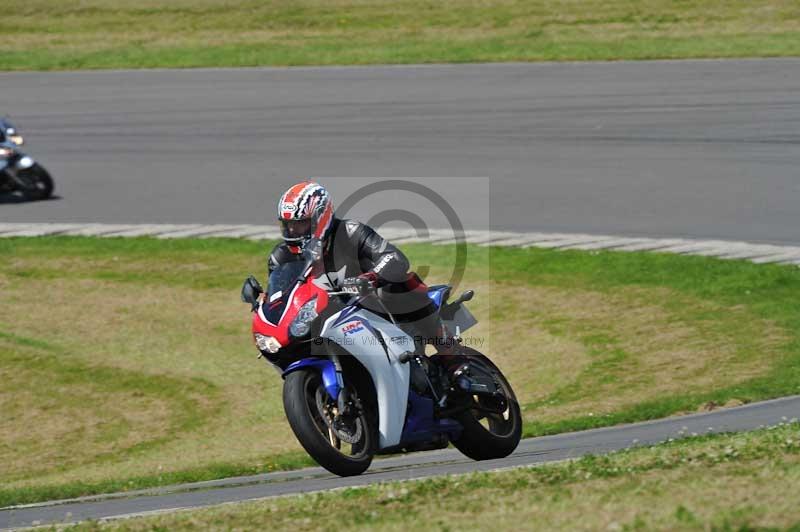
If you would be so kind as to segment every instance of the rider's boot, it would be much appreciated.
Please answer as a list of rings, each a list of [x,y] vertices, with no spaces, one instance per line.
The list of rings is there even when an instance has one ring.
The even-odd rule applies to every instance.
[[[469,390],[472,384],[469,374],[469,363],[459,339],[449,333],[437,312],[433,312],[415,322],[414,326],[421,334],[416,337],[420,340],[417,350],[423,353],[426,345],[432,344],[437,352],[431,358],[442,370],[442,387],[446,390],[458,392]],[[449,394],[445,393],[445,397]]]
[[[449,335],[443,323],[440,321],[438,326],[434,344],[437,351],[435,358],[443,369],[452,389],[466,391],[470,390],[472,383],[469,374],[469,362],[462,347],[459,339]]]

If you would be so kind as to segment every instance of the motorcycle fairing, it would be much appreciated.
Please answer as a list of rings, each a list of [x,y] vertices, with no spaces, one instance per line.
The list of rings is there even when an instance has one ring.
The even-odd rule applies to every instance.
[[[427,296],[433,301],[437,308],[441,308],[441,307],[446,301],[450,291],[451,287],[447,285],[434,285],[429,287],[428,288]]]
[[[399,447],[407,446],[411,444],[432,441],[437,434],[446,434],[451,441],[457,439],[462,430],[461,424],[451,419],[434,419],[434,403],[432,399],[418,394],[411,390],[408,399],[408,418],[404,428]]]
[[[410,382],[410,370],[408,365],[399,361],[400,355],[413,349],[413,339],[396,325],[365,309],[359,308],[357,312],[352,312],[344,322],[336,323],[345,309],[328,318],[323,325],[320,336],[339,346],[357,359],[369,373],[375,386],[378,409],[379,448],[393,447],[400,443],[405,422]]]
[[[477,320],[464,305],[459,305],[459,306],[450,318],[442,320],[447,329],[447,330],[455,332],[462,333],[477,324]]]
[[[296,316],[303,304],[309,301],[312,297],[316,297],[315,309],[319,312],[328,305],[328,293],[312,283],[301,283],[295,285],[289,292],[283,293],[273,301],[262,302],[253,316],[253,331],[268,336],[273,336],[283,347],[290,343],[289,333],[289,325]]]
[[[304,358],[290,364],[282,374],[282,378],[286,378],[287,375],[295,371],[306,368],[316,368],[321,374],[324,387],[331,398],[337,399],[342,386],[339,375],[336,371],[335,366],[330,359],[318,358]]]

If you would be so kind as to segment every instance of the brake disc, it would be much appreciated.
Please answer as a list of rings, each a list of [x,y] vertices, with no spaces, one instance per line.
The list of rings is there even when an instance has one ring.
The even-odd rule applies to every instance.
[[[326,424],[341,441],[350,444],[358,443],[361,439],[363,434],[363,427],[360,417],[355,417],[350,424],[340,415],[332,414],[331,409],[334,407],[325,400],[325,395],[320,387],[316,394],[316,399],[317,407],[322,418]]]
[[[354,427],[349,427],[341,418],[333,421],[333,429],[335,434],[343,441],[350,444],[354,444],[359,442],[363,434],[363,430],[362,423],[360,418],[355,418],[354,423]]]

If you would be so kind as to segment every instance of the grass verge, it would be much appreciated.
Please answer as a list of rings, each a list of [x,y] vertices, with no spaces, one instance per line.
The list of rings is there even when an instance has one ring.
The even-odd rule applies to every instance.
[[[0,448],[5,459],[0,466],[0,506],[310,465],[290,432],[281,408],[280,378],[256,358],[249,335],[249,312],[237,299],[243,276],[264,271],[268,243],[219,239],[197,240],[50,238],[0,240],[0,304],[5,311],[0,321],[0,411]],[[800,392],[800,272],[797,268],[670,255],[470,247],[463,286],[478,291],[470,307],[482,322],[465,339],[492,356],[509,377],[523,406],[526,436],[662,417],[718,404],[735,404]],[[449,246],[403,245],[417,270],[429,269],[429,281],[447,280],[454,249]]]
[[[535,523],[538,530],[711,530],[799,529],[800,507],[796,503],[796,488],[800,480],[800,427],[795,423],[750,433],[694,438],[597,457],[591,456],[576,461],[495,473],[484,473],[409,482],[397,482],[340,491],[288,497],[129,520],[79,525],[75,530],[221,530],[274,529],[315,530],[320,528],[319,516],[352,530],[404,530],[424,528],[437,530],[478,529],[517,529],[520,523]]]
[[[789,56],[800,54],[800,11],[796,2],[781,0],[632,1],[628,0],[495,0],[491,2],[407,0],[376,2],[357,0],[314,0],[253,2],[249,0],[172,0],[168,2],[149,0],[130,4],[114,0],[85,0],[77,4],[46,0],[10,0],[4,18],[7,37],[0,46],[0,70],[20,70],[354,64],[560,60],[603,60],[704,57]]]

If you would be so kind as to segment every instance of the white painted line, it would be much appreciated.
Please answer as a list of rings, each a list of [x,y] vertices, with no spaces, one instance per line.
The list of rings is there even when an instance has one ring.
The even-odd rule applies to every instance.
[[[682,238],[652,238],[581,234],[466,230],[462,235],[465,242],[481,246],[491,246],[560,249],[631,251],[647,251],[717,257],[723,259],[745,259],[755,263],[771,263],[800,264],[800,246],[712,240],[694,240]],[[275,225],[146,224],[54,223],[10,223],[0,223],[0,237],[33,237],[51,235],[111,237],[137,237],[150,236],[164,239],[177,238],[242,238],[250,240],[280,240],[280,232]],[[453,230],[431,229],[426,237],[417,236],[416,230],[409,228],[384,228],[379,232],[396,244],[417,243],[429,243],[437,245],[454,244],[457,240]]]
[[[488,241],[478,244],[479,246],[484,247],[498,246],[505,247],[523,247],[534,242],[543,241],[542,234],[522,235],[518,234],[512,237],[504,237],[499,239]]]
[[[454,239],[454,235],[453,231],[447,230],[434,230],[428,230],[428,236],[417,236],[416,233],[415,235],[404,238],[393,239],[393,243],[425,243],[433,241],[441,241],[449,239]]]
[[[4,228],[4,232],[0,236],[5,237],[36,237],[52,235],[62,233],[78,226],[74,224],[39,223],[41,224],[21,224],[16,227],[10,227]]]
[[[153,236],[171,231],[175,231],[188,228],[190,226],[173,224],[147,224],[129,229],[110,233],[106,236],[127,237],[132,237]]]
[[[705,249],[699,249],[690,253],[694,255],[724,258],[736,258],[734,256],[740,255],[751,256],[758,256],[759,253],[758,246],[746,245],[748,244],[725,242],[727,243],[710,246]]]
[[[754,245],[743,243],[732,243],[730,251],[719,256],[720,258],[733,259],[751,259],[786,253],[786,248],[774,245]]]
[[[683,244],[679,244],[660,249],[661,251],[681,254],[699,252],[705,252],[710,250],[729,249],[730,243],[722,241],[694,241]]]
[[[715,257],[720,257],[731,252],[731,245],[728,243],[724,244],[710,243],[707,245],[698,246],[692,249],[685,249],[678,253],[684,254],[688,254],[696,256]]]
[[[71,230],[64,233],[64,235],[71,236],[105,236],[127,230],[133,230],[141,226],[129,224],[128,225],[120,224],[99,224],[84,224],[80,227]]]
[[[393,241],[403,238],[413,237],[417,235],[417,231],[415,229],[407,228],[404,229],[400,228],[381,228],[380,233],[384,238]]]
[[[645,241],[638,243],[616,247],[615,250],[620,251],[658,251],[669,247],[688,243],[690,241],[683,239],[642,239]]]
[[[244,237],[247,240],[251,240],[255,241],[262,240],[275,240],[279,239],[281,235],[279,231],[275,229],[270,229],[266,230],[262,229],[260,232]]]
[[[553,244],[560,242],[569,241],[572,243],[577,243],[579,239],[583,238],[586,241],[591,241],[590,235],[576,234],[567,234],[561,233],[543,234],[539,233],[539,238],[536,238],[532,241],[522,246],[523,248],[534,247],[545,247],[550,248],[559,246]]]
[[[640,248],[650,248],[650,246],[656,245],[657,239],[639,237],[633,238],[621,238],[619,244],[612,243],[613,249],[625,251],[636,251]]]
[[[452,233],[446,235],[441,235],[431,234],[426,238],[420,240],[426,243],[437,245],[455,244],[457,240],[457,236]]]
[[[268,226],[252,225],[241,225],[233,227],[234,228],[210,235],[203,235],[199,238],[209,238],[213,237],[226,238],[242,238],[253,235],[266,233],[264,232],[268,230]],[[277,233],[277,229],[275,229],[276,235]]]
[[[719,258],[732,259],[746,259],[757,263],[778,262],[784,259],[795,257],[800,257],[800,247],[792,246],[762,245],[742,245],[740,251],[723,255]]]
[[[489,232],[489,236],[482,239],[476,239],[468,238],[467,243],[475,243],[482,247],[501,246],[518,246],[522,247],[537,242],[550,241],[558,238],[558,235],[534,232],[530,233],[494,232]]]
[[[549,241],[539,241],[524,247],[539,247],[552,249],[567,248],[570,246],[581,244],[610,240],[612,238],[607,236],[583,235],[574,235],[570,237],[557,239]]]
[[[169,236],[175,233],[189,233],[207,226],[204,226],[200,224],[189,224],[185,225],[179,225],[177,228],[168,226],[153,232],[152,235],[160,239],[169,238]]]
[[[623,238],[617,238],[609,237],[609,240],[602,240],[595,242],[576,244],[563,248],[566,249],[573,249],[590,251],[593,250],[606,250],[634,244],[641,243],[643,239]]]
[[[4,233],[5,232],[10,232],[20,230],[21,228],[20,226],[26,224],[8,223],[0,223],[0,234]]]
[[[773,263],[800,258],[800,250],[795,248],[791,248],[781,253],[750,259],[750,261],[757,264],[768,263]]]
[[[201,225],[201,226],[164,233],[157,236],[160,239],[173,239],[215,235],[227,231],[237,229],[241,226],[233,225]]]
[[[465,234],[465,239],[467,243],[474,244],[479,244],[493,242],[510,238],[519,237],[519,233],[500,232],[492,231],[467,231]]]
[[[161,234],[156,238],[195,238],[199,237],[206,238],[227,236],[227,233],[241,231],[243,226],[239,225],[200,225],[202,226],[189,229],[184,229],[180,231],[175,231],[168,233]]]
[[[469,231],[459,232],[431,230],[430,235],[427,239],[423,239],[424,242],[430,243],[436,245],[443,245],[454,244],[458,242],[462,242],[467,243],[471,241],[487,238],[486,232],[480,231]]]

